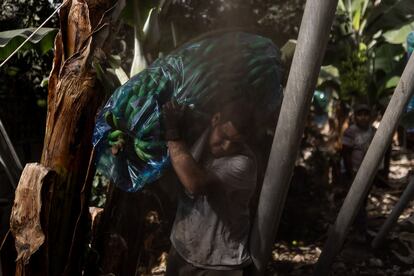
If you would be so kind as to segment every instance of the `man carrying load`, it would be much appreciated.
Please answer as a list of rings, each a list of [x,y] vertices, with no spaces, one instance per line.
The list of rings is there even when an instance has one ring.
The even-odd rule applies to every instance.
[[[183,140],[179,127],[183,112],[183,107],[174,102],[169,102],[163,106],[163,118],[167,143],[172,165],[181,184],[179,201],[171,236],[172,245],[169,256],[166,276],[191,275],[243,275],[243,269],[251,263],[248,247],[250,224],[249,202],[255,190],[257,170],[255,156],[246,144],[248,134],[253,122],[252,110],[249,103],[245,99],[232,102],[224,106],[212,116],[209,129],[199,139],[191,151],[188,146]]]

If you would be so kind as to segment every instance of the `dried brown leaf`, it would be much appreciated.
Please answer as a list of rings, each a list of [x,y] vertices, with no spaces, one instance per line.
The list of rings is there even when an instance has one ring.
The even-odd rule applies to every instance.
[[[23,171],[15,194],[15,198],[10,221],[10,228],[12,233],[15,238],[15,243],[17,254],[17,261],[22,260],[24,264],[28,263],[31,255],[43,244],[45,237],[40,224],[41,200],[41,193],[42,187],[48,176],[51,172],[51,170],[37,163],[31,163],[26,165]]]

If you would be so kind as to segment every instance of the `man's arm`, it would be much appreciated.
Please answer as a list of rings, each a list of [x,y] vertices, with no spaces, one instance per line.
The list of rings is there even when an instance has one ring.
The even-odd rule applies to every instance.
[[[197,163],[191,154],[188,148],[184,142],[180,140],[176,141],[169,141],[167,143],[172,164],[173,167],[179,179],[182,184],[190,194],[194,195],[201,194],[205,193],[207,188],[210,177],[206,171]]]
[[[180,128],[180,122],[182,119],[186,107],[178,105],[174,100],[166,103],[163,107],[163,119],[165,130],[165,139],[167,143],[172,165],[181,183],[189,193],[194,195],[204,193],[210,178],[207,173],[196,161],[191,154],[189,149],[181,137]]]

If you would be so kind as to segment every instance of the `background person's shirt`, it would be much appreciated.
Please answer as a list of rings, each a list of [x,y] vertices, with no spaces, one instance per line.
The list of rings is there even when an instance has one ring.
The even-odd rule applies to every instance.
[[[376,130],[375,128],[371,126],[367,129],[363,129],[358,127],[355,123],[345,130],[342,140],[342,144],[351,148],[352,150],[351,159],[352,157],[352,166],[353,172],[357,172],[363,160],[371,142],[375,134]],[[383,166],[383,162],[381,162],[379,167],[382,168]]]
[[[218,179],[217,183],[211,183],[212,188],[204,195],[191,196],[183,189],[180,195],[176,216],[171,235],[171,241],[178,254],[188,262],[197,267],[221,270],[233,269],[246,266],[251,262],[250,255],[248,251],[248,242],[250,227],[250,217],[249,202],[255,190],[257,170],[254,155],[250,150],[246,149],[242,154],[227,157],[211,158],[202,162],[204,168]]]

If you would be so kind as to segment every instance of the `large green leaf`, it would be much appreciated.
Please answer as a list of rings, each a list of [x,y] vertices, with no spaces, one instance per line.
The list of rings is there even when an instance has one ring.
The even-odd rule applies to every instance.
[[[113,74],[117,77],[121,85],[122,85],[128,81],[129,79],[128,75],[126,74],[121,65],[122,65],[122,62],[120,56],[114,55],[112,55],[108,57],[108,62],[111,67],[112,71],[113,69]]]
[[[134,0],[127,0],[126,5],[123,11],[121,16],[123,21],[125,22],[132,27],[134,27],[138,24],[140,28],[142,28],[149,13],[152,8],[157,6],[158,5],[158,1],[152,1],[146,0],[142,1]],[[138,17],[139,19],[137,23],[137,17],[134,13],[137,6],[138,6],[139,13]]]
[[[0,60],[4,60],[22,43],[35,31],[35,28],[29,28],[25,29],[19,29],[0,32]],[[52,49],[54,44],[54,38],[59,29],[53,28],[41,28],[22,48],[22,50],[35,49],[43,53],[44,53]]]
[[[359,31],[364,18],[367,7],[368,6],[369,0],[353,0],[351,6],[351,13],[348,17],[352,18],[352,24],[353,28],[355,31]]]
[[[327,65],[329,66],[322,66],[320,70],[318,81],[318,84],[321,84],[327,81],[333,81],[338,84],[340,83],[339,76],[339,72],[338,68],[332,65]]]
[[[414,21],[414,0],[382,0],[380,4],[372,9],[369,17],[366,32],[371,35],[375,33],[379,30],[383,30],[384,31],[400,29],[403,26],[409,23]]]
[[[289,39],[280,50],[282,55],[282,57],[281,58],[284,63],[288,62],[288,61],[293,59],[294,54],[296,47],[297,41],[292,39]]]
[[[147,62],[144,55],[143,47],[142,42],[141,40],[143,35],[142,34],[141,27],[139,24],[135,24],[134,27],[134,55],[130,72],[130,77],[131,77],[143,70],[147,67]],[[140,22],[140,7],[139,7],[137,2],[134,2],[133,9],[133,14],[135,23],[136,22]]]
[[[376,49],[375,53],[374,66],[375,71],[380,70],[384,71],[386,73],[390,73],[395,70],[396,66],[398,66],[400,58],[405,54],[405,51],[401,44],[392,44],[384,43]]]
[[[158,8],[152,8],[150,11],[146,21],[143,28],[143,37],[145,45],[146,51],[155,49],[158,45],[161,38],[161,33],[159,23],[159,15]]]
[[[397,30],[392,30],[385,33],[383,35],[385,39],[388,43],[397,44],[402,44],[405,42],[406,42],[408,34],[414,29],[414,24],[412,23],[411,23],[404,26]]]
[[[396,88],[400,80],[400,76],[394,76],[390,78],[386,81],[385,85],[385,89],[389,89]]]
[[[337,12],[346,12],[346,8],[345,4],[343,0],[340,0],[338,1]]]

